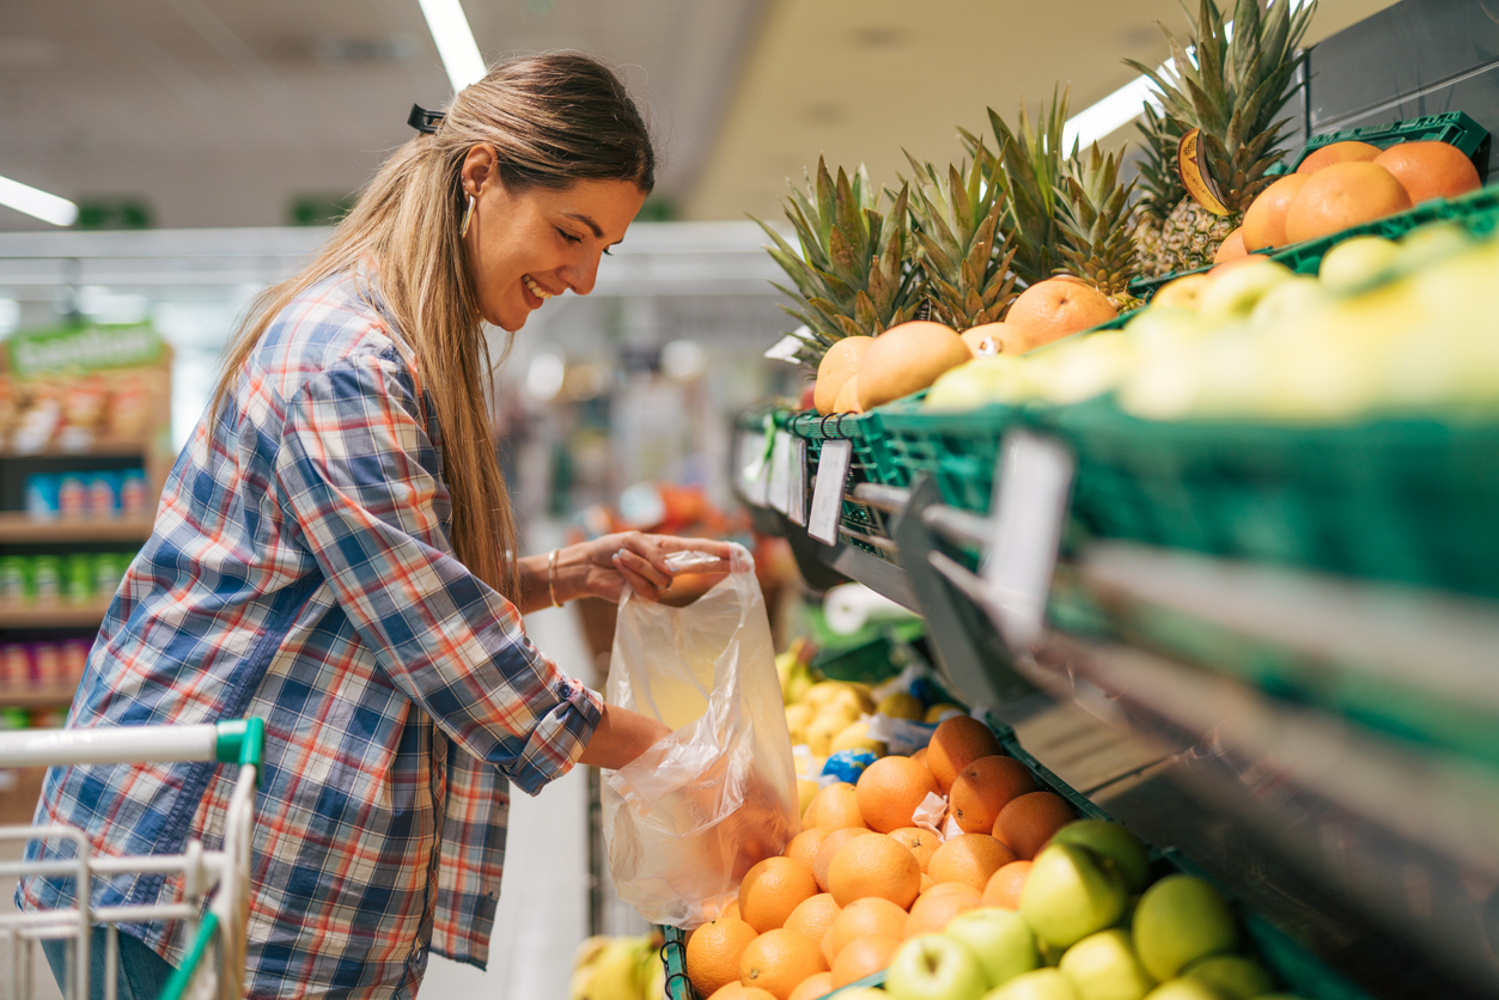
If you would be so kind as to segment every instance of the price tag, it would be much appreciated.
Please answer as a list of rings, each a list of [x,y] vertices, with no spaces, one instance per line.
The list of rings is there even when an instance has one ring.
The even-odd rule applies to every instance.
[[[788,513],[790,505],[791,453],[791,436],[786,430],[776,430],[773,440],[767,496],[770,507],[783,513]]]
[[[796,525],[806,525],[807,488],[806,484],[807,442],[801,438],[792,438],[791,445],[788,518]]]
[[[837,544],[839,519],[841,514],[844,489],[852,457],[852,442],[846,439],[824,441],[821,451],[808,526],[810,536],[829,545]]]
[[[1006,435],[996,477],[994,537],[983,569],[1003,637],[1014,648],[1026,648],[1043,637],[1046,603],[1057,559],[1074,467],[1072,455],[1054,440],[1017,430]]]

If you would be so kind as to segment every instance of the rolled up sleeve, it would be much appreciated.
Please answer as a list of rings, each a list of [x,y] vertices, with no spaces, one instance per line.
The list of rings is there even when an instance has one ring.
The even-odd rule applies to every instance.
[[[392,683],[424,709],[456,744],[477,758],[495,765],[520,788],[531,795],[575,764],[599,722],[602,706],[600,696],[565,675],[529,642],[516,607],[472,573],[454,556],[444,520],[450,505],[438,449],[428,432],[412,379],[397,359],[364,355],[349,357],[309,378],[287,405],[276,473],[280,504],[296,525],[354,628],[373,649]]]

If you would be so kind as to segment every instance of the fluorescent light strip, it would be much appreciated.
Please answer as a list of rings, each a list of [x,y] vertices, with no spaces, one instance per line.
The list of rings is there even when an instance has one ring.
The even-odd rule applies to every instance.
[[[418,0],[455,93],[484,77],[486,67],[459,0]]]
[[[57,226],[70,226],[76,221],[78,213],[77,206],[68,200],[5,177],[0,177],[0,204]]]
[[[1128,124],[1140,115],[1147,104],[1160,111],[1161,103],[1154,98],[1150,78],[1140,76],[1088,108],[1071,117],[1064,123],[1063,140],[1063,151],[1070,151],[1076,141],[1081,147],[1086,147]],[[1162,77],[1174,74],[1174,60],[1169,60],[1156,70]],[[1289,0],[1293,14],[1311,0]],[[1224,24],[1226,37],[1232,39],[1232,21]]]

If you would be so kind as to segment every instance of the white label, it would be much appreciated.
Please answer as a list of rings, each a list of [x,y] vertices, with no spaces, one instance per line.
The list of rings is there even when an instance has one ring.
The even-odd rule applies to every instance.
[[[792,438],[791,445],[788,518],[796,525],[805,525],[807,513],[806,481],[807,443],[803,438]]]
[[[1007,642],[1014,648],[1026,648],[1041,638],[1044,628],[1046,603],[1058,553],[1073,470],[1071,453],[1053,440],[1017,430],[1006,435],[997,472],[995,534],[984,568],[998,622]]]
[[[790,504],[790,484],[791,436],[786,430],[776,430],[774,437],[771,458],[767,500],[772,508],[783,513],[788,513]]]
[[[810,536],[829,545],[838,544],[838,525],[841,512],[845,484],[852,458],[852,442],[846,439],[826,440],[822,445],[808,526]]]

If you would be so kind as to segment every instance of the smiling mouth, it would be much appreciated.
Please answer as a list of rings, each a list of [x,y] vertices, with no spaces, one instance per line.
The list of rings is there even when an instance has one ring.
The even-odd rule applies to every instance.
[[[548,291],[541,286],[532,278],[528,275],[523,275],[522,279],[526,287],[539,299],[544,301],[554,296],[554,293]]]

